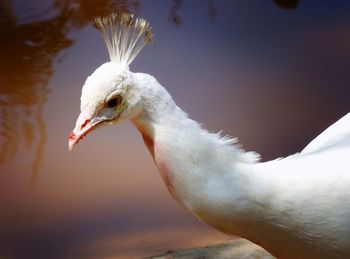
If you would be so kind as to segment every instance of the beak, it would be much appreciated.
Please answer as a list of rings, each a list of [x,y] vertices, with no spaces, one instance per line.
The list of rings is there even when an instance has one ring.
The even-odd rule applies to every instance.
[[[91,131],[96,128],[96,126],[100,124],[105,121],[97,118],[93,118],[83,113],[81,113],[78,118],[77,120],[75,129],[70,133],[69,138],[69,150],[71,151],[76,144]]]

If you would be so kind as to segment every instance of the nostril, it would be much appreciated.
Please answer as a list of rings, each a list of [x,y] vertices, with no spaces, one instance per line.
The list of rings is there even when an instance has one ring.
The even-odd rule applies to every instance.
[[[70,140],[75,139],[76,136],[74,132],[72,131],[69,136],[69,139],[72,139]]]
[[[88,119],[81,125],[81,129],[83,129],[90,121],[90,119]]]

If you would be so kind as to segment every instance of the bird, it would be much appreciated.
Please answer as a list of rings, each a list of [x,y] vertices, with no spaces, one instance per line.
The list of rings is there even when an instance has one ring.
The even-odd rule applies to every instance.
[[[131,13],[113,11],[109,15],[92,19],[92,24],[101,32],[109,54],[110,60],[99,67],[87,78],[82,89],[80,111],[75,127],[69,136],[69,147],[70,151],[86,135],[97,128],[125,121],[131,121],[139,131],[171,196],[201,221],[228,235],[240,236],[261,246],[278,258],[350,258],[350,112],[323,132],[300,152],[283,158],[262,162],[258,153],[245,151],[236,139],[209,132],[180,108],[166,89],[150,74],[132,72],[129,66],[144,46],[153,41],[152,28],[147,21]]]

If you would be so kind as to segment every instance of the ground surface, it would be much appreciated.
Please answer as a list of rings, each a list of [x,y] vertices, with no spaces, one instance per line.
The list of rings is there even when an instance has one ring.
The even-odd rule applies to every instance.
[[[237,239],[235,240],[210,246],[188,249],[180,251],[169,251],[165,254],[146,258],[144,259],[210,259],[214,258],[223,259],[252,259],[250,258],[259,259],[270,259],[274,258],[273,256],[260,247],[244,239]]]

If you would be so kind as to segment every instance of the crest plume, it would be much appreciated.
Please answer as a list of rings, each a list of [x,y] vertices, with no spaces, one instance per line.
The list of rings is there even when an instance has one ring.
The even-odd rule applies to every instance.
[[[124,64],[129,65],[135,58],[147,42],[148,43],[152,42],[153,36],[149,23],[145,20],[141,18],[135,18],[133,14],[128,12],[111,12],[108,16],[102,17],[97,17],[93,19],[92,23],[94,27],[101,31],[102,35],[107,47],[110,58],[113,63]]]

